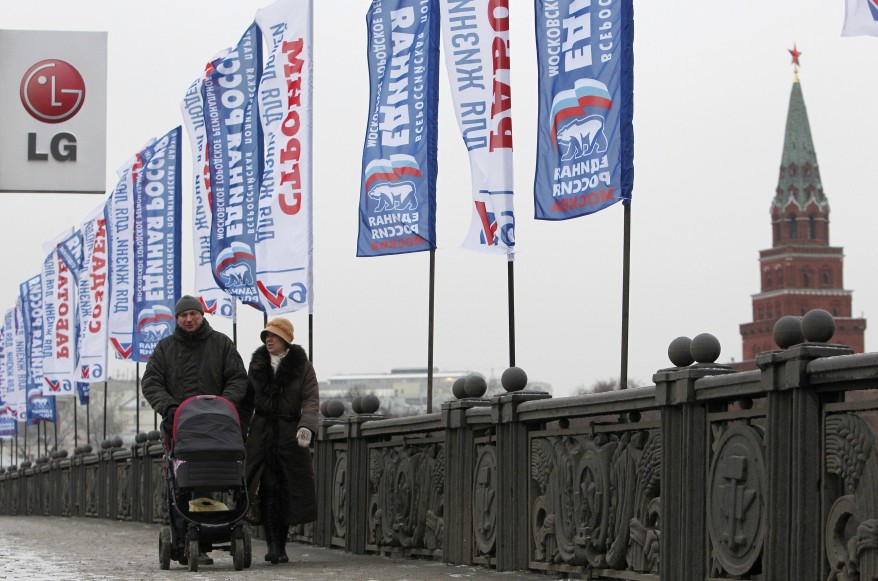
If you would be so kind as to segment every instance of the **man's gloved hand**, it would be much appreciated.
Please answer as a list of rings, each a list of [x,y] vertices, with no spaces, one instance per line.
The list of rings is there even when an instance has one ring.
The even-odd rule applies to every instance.
[[[312,438],[312,434],[310,430],[303,427],[298,430],[296,437],[299,446],[305,448],[309,447]]]
[[[166,408],[165,413],[162,420],[161,427],[163,432],[169,436],[167,437],[173,437],[173,429],[174,417],[178,407],[175,403]]]

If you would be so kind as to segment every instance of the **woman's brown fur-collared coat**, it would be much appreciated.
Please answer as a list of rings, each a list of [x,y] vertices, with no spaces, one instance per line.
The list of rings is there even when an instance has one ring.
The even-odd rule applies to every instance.
[[[274,494],[277,509],[290,525],[311,522],[317,518],[315,483],[310,449],[298,446],[296,435],[301,426],[316,434],[319,403],[318,383],[314,369],[303,348],[293,344],[274,373],[266,346],[259,347],[253,354],[248,372],[249,382],[248,389],[240,407],[242,426],[246,434],[246,480],[252,498],[259,484],[277,482],[277,490],[259,489],[258,494]]]

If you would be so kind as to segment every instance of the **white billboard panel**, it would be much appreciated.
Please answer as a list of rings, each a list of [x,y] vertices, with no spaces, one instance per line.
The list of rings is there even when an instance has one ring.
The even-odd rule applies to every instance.
[[[0,30],[0,117],[2,124],[0,135],[0,192],[61,192],[104,193],[106,181],[107,38],[107,32],[29,31]]]

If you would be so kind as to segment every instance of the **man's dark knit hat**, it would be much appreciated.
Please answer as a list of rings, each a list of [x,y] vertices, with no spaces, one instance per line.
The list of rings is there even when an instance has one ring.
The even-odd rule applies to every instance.
[[[175,307],[175,316],[178,316],[182,313],[191,310],[196,310],[203,314],[204,314],[203,306],[198,298],[189,295],[185,295],[180,298]]]

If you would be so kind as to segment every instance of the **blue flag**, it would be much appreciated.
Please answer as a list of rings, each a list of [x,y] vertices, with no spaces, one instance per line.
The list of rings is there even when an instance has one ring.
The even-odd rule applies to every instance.
[[[181,189],[180,174],[181,170],[180,147],[181,127],[178,126],[143,150],[138,156],[142,166],[137,172],[134,181],[134,235],[133,360],[142,362],[147,361],[159,340],[171,334],[175,326],[174,307],[180,295],[181,231],[180,217]]]
[[[204,106],[203,113],[207,131],[207,161],[209,167],[212,217],[210,251],[214,277],[218,285],[230,295],[245,303],[258,307],[260,302],[256,282],[255,250],[259,202],[259,189],[263,166],[262,138],[256,95],[262,68],[262,37],[255,23],[249,27],[235,47],[211,63],[211,69],[205,76],[202,88]]]
[[[37,275],[20,284],[20,291],[22,310],[22,318],[25,336],[25,349],[27,380],[28,390],[35,388],[42,388],[43,382],[43,362],[42,351],[44,337],[42,311],[42,275]]]
[[[633,182],[633,0],[606,0],[599,3],[586,0],[536,0],[536,26],[539,78],[539,105],[537,162],[534,188],[535,218],[547,220],[563,220],[597,212],[621,200],[630,204]]]
[[[357,256],[377,256],[430,250],[436,247],[435,225],[437,152],[439,26],[438,0],[373,0],[367,16],[370,83],[370,107],[363,154],[359,214]]]

